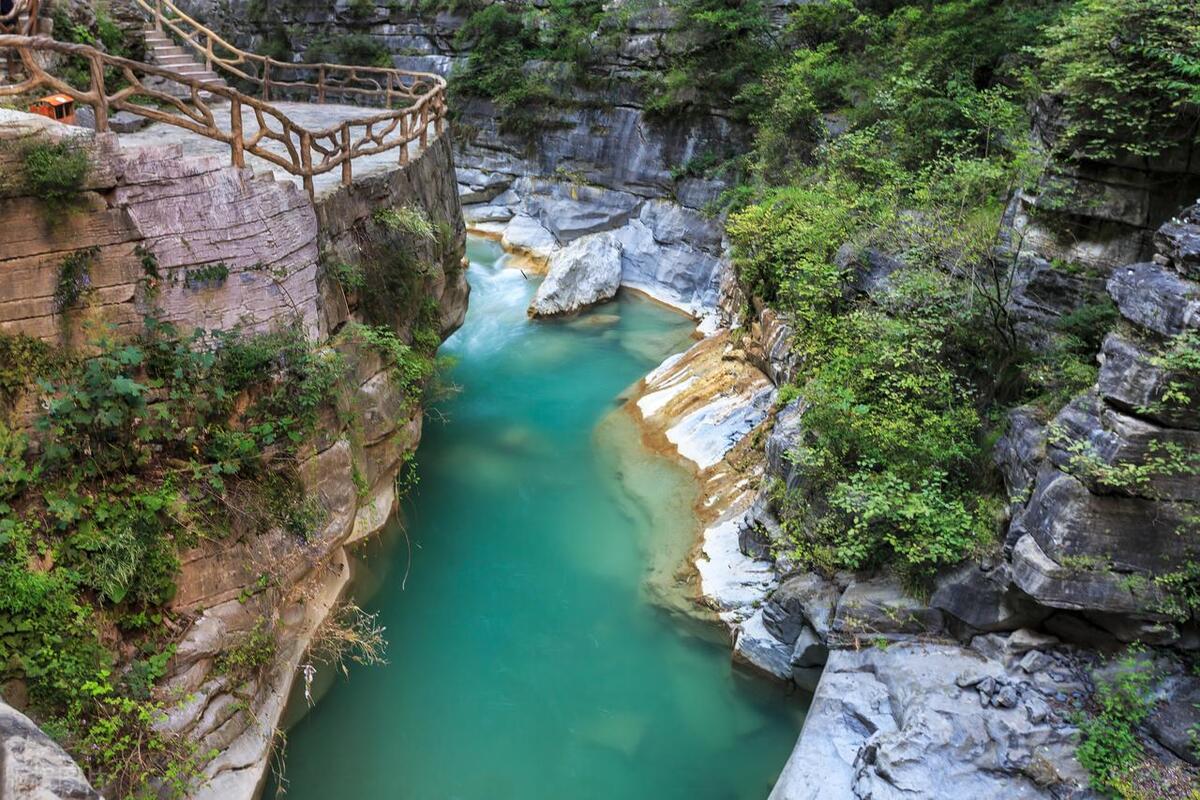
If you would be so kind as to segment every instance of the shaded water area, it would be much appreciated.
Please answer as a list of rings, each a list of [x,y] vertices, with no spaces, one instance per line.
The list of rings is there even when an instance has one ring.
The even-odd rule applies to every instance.
[[[462,392],[440,406],[445,420],[429,419],[418,455],[420,479],[402,513],[410,550],[396,526],[363,554],[359,597],[377,587],[363,603],[387,629],[388,665],[351,669],[289,733],[285,756],[290,800],[394,798],[484,800],[514,798],[765,799],[799,732],[803,709],[797,696],[732,668],[726,636],[716,626],[686,617],[675,573],[695,537],[695,484],[683,468],[641,449],[637,427],[619,407],[619,394],[667,356],[688,347],[692,323],[644,298],[628,296],[567,322],[528,322],[524,312],[536,285],[502,264],[498,246],[475,238],[469,244],[473,293],[466,324],[442,349],[459,360],[451,376]]]

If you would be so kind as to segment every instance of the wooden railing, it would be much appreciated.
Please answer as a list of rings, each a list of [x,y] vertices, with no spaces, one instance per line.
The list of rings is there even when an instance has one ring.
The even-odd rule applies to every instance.
[[[414,102],[436,87],[446,85],[441,77],[431,73],[411,72],[388,67],[354,66],[326,63],[286,62],[241,50],[167,0],[134,0],[150,17],[157,31],[170,33],[175,41],[193,52],[209,70],[221,74],[235,83],[252,86],[265,102],[275,99],[298,99],[311,102],[324,103],[331,99],[341,102],[390,108],[398,102],[405,104]]]
[[[107,54],[87,46],[57,42],[51,38],[0,35],[0,51],[18,55],[25,76],[0,83],[0,97],[25,95],[44,90],[65,94],[94,110],[96,130],[107,131],[109,115],[121,110],[157,122],[168,124],[229,145],[233,165],[244,167],[247,152],[301,179],[311,198],[315,198],[313,177],[340,168],[342,185],[352,183],[352,160],[397,149],[400,166],[409,162],[409,144],[416,141],[423,150],[428,144],[431,126],[436,134],[444,133],[446,114],[445,81],[432,75],[425,93],[404,96],[412,103],[404,108],[390,108],[349,119],[325,129],[311,129],[297,123],[266,100],[246,95],[232,88],[183,76],[166,69]],[[89,66],[89,88],[80,90],[48,72],[41,64],[49,53],[82,59]],[[183,88],[182,98],[161,87],[164,83]],[[248,113],[257,129],[249,132],[244,117]],[[217,123],[227,118],[228,126]]]
[[[0,34],[14,34],[31,35],[36,33],[38,28],[39,0],[16,0],[8,13],[0,13]],[[23,16],[27,17],[25,25],[21,25],[21,20]]]

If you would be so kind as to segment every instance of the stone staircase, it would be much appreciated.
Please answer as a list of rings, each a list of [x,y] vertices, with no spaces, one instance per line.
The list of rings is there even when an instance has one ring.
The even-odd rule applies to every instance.
[[[174,43],[166,33],[151,26],[144,31],[147,61],[155,65],[191,79],[213,84],[224,88],[228,86],[224,79],[198,61],[192,52]],[[187,94],[187,87],[179,84],[169,84],[163,88],[170,93],[181,97]]]

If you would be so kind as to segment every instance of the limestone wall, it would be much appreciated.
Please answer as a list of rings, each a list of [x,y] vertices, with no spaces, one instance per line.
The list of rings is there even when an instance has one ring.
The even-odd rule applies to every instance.
[[[297,325],[318,342],[328,339],[349,320],[362,319],[362,299],[323,274],[327,260],[362,262],[402,248],[420,269],[403,277],[413,301],[390,310],[384,321],[406,336],[433,302],[443,338],[462,323],[468,292],[463,261],[465,236],[448,137],[437,140],[409,165],[327,195],[316,207],[296,186],[206,157],[192,158],[175,146],[125,153],[111,135],[85,133],[17,112],[0,112],[0,212],[7,224],[0,226],[0,332],[23,333],[68,346],[85,343],[89,324],[111,324],[120,332],[136,331],[149,310],[183,327],[259,330]],[[379,530],[395,507],[395,475],[421,436],[421,414],[394,385],[377,353],[341,340],[337,345],[351,366],[346,388],[350,414],[327,413],[320,435],[300,452],[299,476],[325,512],[322,528],[303,541],[281,531],[211,540],[183,554],[171,616],[183,628],[162,697],[172,709],[164,727],[197,740],[200,752],[217,752],[195,797],[228,799],[253,798],[265,776],[275,731],[308,644],[350,578],[346,545]],[[93,165],[84,190],[68,210],[57,209],[26,193],[21,176],[24,147],[34,140],[52,141],[78,135]],[[219,654],[265,621],[274,626],[277,654],[262,676],[238,683],[215,667]],[[98,247],[90,272],[91,284],[78,308],[57,309],[53,298],[63,259],[79,249]],[[376,210],[403,206],[421,211],[438,229],[435,237],[408,236],[372,221]],[[28,392],[16,416],[27,424],[35,409],[34,392]],[[216,263],[225,266],[200,280],[196,272]],[[396,269],[400,261],[379,261],[377,269]]]

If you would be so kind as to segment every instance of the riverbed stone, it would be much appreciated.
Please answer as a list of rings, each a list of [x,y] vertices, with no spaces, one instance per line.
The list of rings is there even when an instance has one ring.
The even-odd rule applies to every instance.
[[[805,624],[798,635],[793,648],[791,658],[794,678],[797,674],[797,670],[803,672],[813,668],[822,666],[828,661],[829,649],[822,637],[812,628]]]
[[[1192,764],[1200,764],[1200,757],[1197,753],[1195,732],[1200,724],[1200,677],[1183,672],[1168,676],[1158,687],[1156,693],[1160,702],[1156,703],[1147,722],[1147,726],[1154,739],[1180,758]]]
[[[777,639],[764,623],[763,612],[761,608],[739,625],[735,631],[734,648],[734,659],[750,665],[782,681],[789,681],[792,676],[792,660],[793,646]]]
[[[621,246],[613,233],[601,233],[577,239],[551,257],[546,277],[539,286],[529,309],[530,316],[541,317],[572,313],[614,297],[620,285],[621,275]]]

